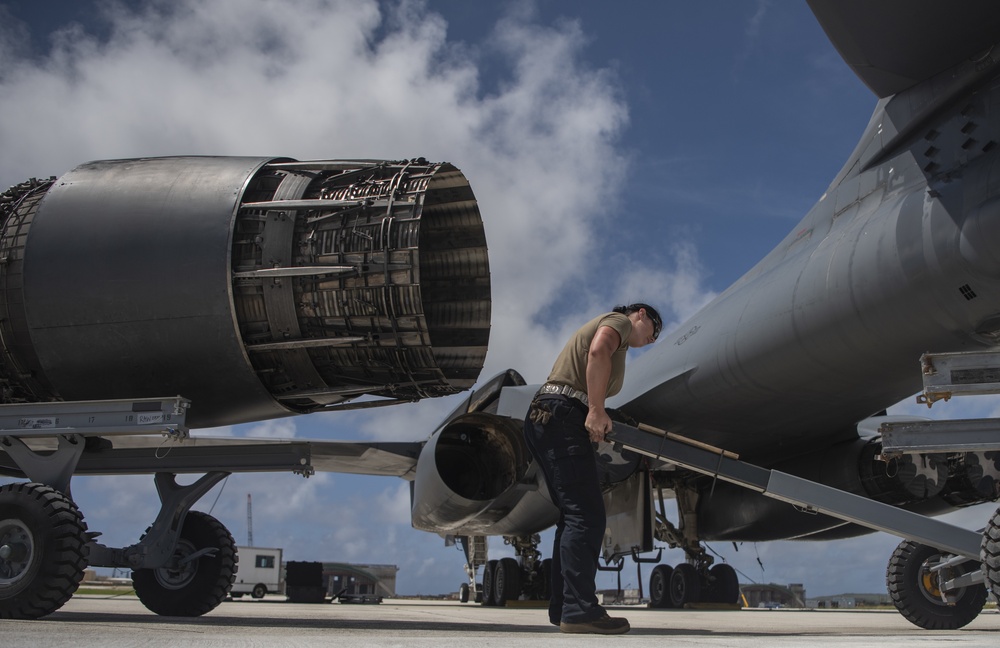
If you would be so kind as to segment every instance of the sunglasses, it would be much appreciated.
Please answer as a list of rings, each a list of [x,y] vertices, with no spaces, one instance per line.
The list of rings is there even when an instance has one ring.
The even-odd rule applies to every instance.
[[[654,328],[652,337],[654,341],[657,339],[661,331],[662,323],[659,318],[655,317],[651,315],[646,310],[646,314],[649,318]]]

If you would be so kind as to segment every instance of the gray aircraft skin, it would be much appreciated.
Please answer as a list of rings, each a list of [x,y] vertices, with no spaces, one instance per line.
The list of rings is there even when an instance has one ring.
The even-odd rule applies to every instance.
[[[625,417],[739,453],[747,460],[927,515],[997,499],[1000,467],[994,452],[903,459],[889,471],[876,436],[859,433],[859,424],[921,390],[920,354],[990,349],[1000,340],[1000,73],[1000,4],[978,0],[955,6],[932,1],[810,0],[810,5],[838,50],[879,100],[857,147],[816,205],[776,248],[725,292],[631,363],[622,392],[608,403]],[[469,388],[482,366],[489,315],[485,242],[471,190],[454,167],[417,164],[419,174],[448,176],[439,187],[415,187],[410,201],[430,206],[426,220],[445,219],[420,242],[425,250],[465,249],[460,255],[440,253],[436,262],[342,259],[292,260],[290,250],[314,249],[314,223],[336,220],[345,224],[329,240],[343,240],[352,227],[338,215],[342,193],[309,190],[318,174],[362,174],[378,163],[296,163],[280,159],[174,158],[92,163],[72,171],[34,199],[38,205],[23,251],[23,269],[5,270],[5,286],[23,287],[22,317],[3,325],[7,386],[22,400],[128,398],[178,393],[191,399],[193,425],[217,425],[339,407],[362,392],[405,401]],[[518,546],[525,596],[542,593],[543,568],[535,564],[536,535],[559,517],[524,446],[521,426],[533,389],[512,369],[483,384],[423,442],[388,444],[314,442],[313,469],[398,476],[412,482],[412,526],[462,540],[474,567],[482,563],[471,548],[481,536],[505,536]],[[697,543],[702,540],[824,539],[862,534],[867,530],[823,515],[810,515],[742,489],[604,448],[609,514],[632,502],[642,549],[651,549],[652,536],[684,547],[710,588],[722,572],[710,572]],[[439,304],[437,326],[420,321],[421,307],[399,314],[369,298],[357,313],[340,311],[332,276],[385,276],[391,266],[427,292],[409,296]],[[183,248],[192,230],[204,233],[193,267],[175,267],[164,253],[120,255],[120,245],[105,244],[103,265],[84,268],[72,254],[94,221],[136,247],[162,236]],[[154,449],[127,438],[115,438],[98,452],[83,451],[76,474],[105,474],[115,452],[127,452],[132,472],[155,472]],[[321,200],[279,228],[284,252],[262,252],[257,230],[282,200]],[[667,529],[646,505],[651,487],[677,499],[681,528]],[[176,201],[180,186],[226,216],[216,222]],[[493,581],[519,573],[490,562],[484,575],[485,602],[494,602]],[[304,263],[322,268],[297,274],[294,291],[276,270]],[[180,367],[203,364],[202,356],[215,360],[193,385]],[[148,200],[149,178],[181,177]],[[227,448],[247,440],[197,438],[186,443]],[[248,190],[263,174],[278,183],[256,198]],[[107,288],[95,310],[79,291]],[[153,221],[127,220],[137,205],[147,207]],[[0,453],[0,471],[20,476],[16,463]],[[391,185],[409,166],[399,162],[382,181]],[[373,214],[364,236],[374,237],[383,222]],[[608,544],[629,553],[630,542],[612,537]],[[215,336],[189,343],[195,329]],[[111,289],[123,289],[131,300],[112,299]],[[356,350],[347,357],[326,353],[340,347]],[[392,189],[375,196],[383,210]],[[463,234],[447,233],[458,222],[466,223]],[[173,229],[155,215],[179,219]],[[402,359],[404,347],[424,349]],[[420,338],[428,326],[435,340]],[[445,298],[459,285],[459,298]]]

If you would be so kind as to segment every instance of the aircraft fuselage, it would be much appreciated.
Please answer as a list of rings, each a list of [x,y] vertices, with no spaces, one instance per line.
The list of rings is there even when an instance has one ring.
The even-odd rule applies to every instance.
[[[631,365],[622,394],[613,402],[640,421],[699,438],[759,459],[776,459],[817,447],[817,441],[856,438],[855,424],[920,390],[919,358],[922,353],[968,350],[996,344],[1000,330],[1000,194],[997,172],[998,90],[977,84],[983,73],[970,63],[940,81],[955,89],[928,108],[923,86],[879,102],[859,145],[831,187],[782,243],[739,281]]]

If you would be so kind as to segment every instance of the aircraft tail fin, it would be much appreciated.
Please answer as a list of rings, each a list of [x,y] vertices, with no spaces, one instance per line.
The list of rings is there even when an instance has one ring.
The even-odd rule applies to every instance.
[[[928,0],[808,0],[810,7],[833,44],[858,77],[880,98],[895,94],[950,68],[962,61],[977,56],[989,56],[989,48],[1000,40],[1000,4],[994,0],[965,0],[959,4]]]

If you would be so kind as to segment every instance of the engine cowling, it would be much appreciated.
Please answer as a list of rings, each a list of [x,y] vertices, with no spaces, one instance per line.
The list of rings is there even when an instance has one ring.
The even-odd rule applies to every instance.
[[[479,412],[461,415],[450,422],[428,440],[421,452],[413,485],[412,521],[414,528],[431,531],[459,531],[475,520],[476,526],[489,526],[505,514],[502,507],[489,515],[485,514],[524,477],[528,464],[527,450],[521,437],[520,420]]]

